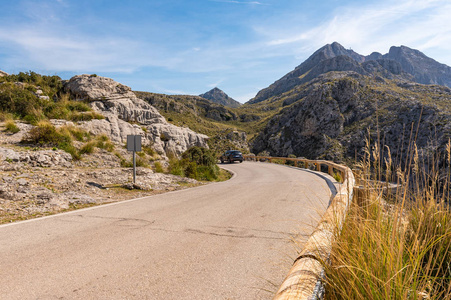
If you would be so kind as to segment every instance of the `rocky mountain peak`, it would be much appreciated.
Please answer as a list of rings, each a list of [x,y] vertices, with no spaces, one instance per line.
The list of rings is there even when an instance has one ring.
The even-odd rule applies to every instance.
[[[223,91],[217,87],[216,87],[203,94],[199,95],[199,96],[203,98],[211,101],[215,103],[230,107],[238,107],[242,104],[230,97]]]
[[[8,76],[8,73],[4,72],[5,71],[0,70],[0,77],[4,76]]]
[[[312,54],[307,60],[290,72],[267,88],[259,91],[255,97],[247,103],[257,103],[265,100],[276,94],[281,94],[291,89],[296,86],[307,82],[326,72],[335,71],[354,71],[360,73],[365,72],[359,64],[365,61],[365,57],[357,53],[350,49],[346,49],[335,41],[334,43],[325,45]]]
[[[451,87],[451,67],[440,63],[422,53],[421,51],[404,46],[392,46],[387,54],[383,55],[383,59],[390,59],[396,61],[401,64],[402,69],[413,76],[413,81],[424,84],[436,84]]]
[[[361,55],[357,53],[351,49],[345,49],[342,45],[337,42],[333,42],[335,43],[329,44],[320,49],[320,52],[322,52],[327,55],[325,57],[326,59],[331,58],[338,56],[344,55],[352,58],[356,61],[360,63],[364,61],[365,60],[364,56]]]
[[[297,86],[304,84],[317,77],[328,72],[335,71],[353,71],[362,75],[375,76],[380,76],[390,79],[398,78],[404,80],[412,81],[423,84],[436,84],[451,87],[451,67],[442,64],[427,56],[418,50],[412,49],[406,46],[392,46],[387,54],[382,55],[381,53],[374,52],[367,56],[361,55],[350,49],[346,49],[335,41],[334,43],[325,45],[316,51],[306,60],[292,71],[288,73],[280,79],[276,81],[268,87],[258,92],[256,96],[248,102],[249,104],[261,102],[286,92]]]

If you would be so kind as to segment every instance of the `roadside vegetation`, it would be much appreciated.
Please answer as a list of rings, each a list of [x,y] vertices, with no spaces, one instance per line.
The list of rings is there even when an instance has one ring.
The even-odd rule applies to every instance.
[[[111,153],[114,149],[114,145],[106,135],[93,136],[84,130],[73,126],[67,125],[56,128],[54,125],[47,121],[40,121],[26,134],[21,143],[37,145],[43,147],[51,147],[63,150],[69,153],[75,160],[79,160],[82,154],[89,154],[93,153],[95,148],[104,149]],[[74,145],[74,141],[83,142],[82,146],[78,148]]]
[[[362,180],[363,187],[359,199],[355,198],[350,208],[341,232],[337,232],[330,259],[330,265],[326,263],[326,299],[451,299],[451,220],[450,199],[451,177],[450,173],[451,159],[451,142],[449,141],[442,157],[438,154],[431,156],[429,160],[420,161],[415,145],[411,147],[410,162],[403,166],[391,166],[391,157],[386,157],[383,164],[377,148],[370,152],[367,147],[366,157],[360,165],[361,174],[366,174]],[[399,185],[397,192],[389,193],[384,189],[385,185],[380,180],[395,180]]]
[[[170,158],[169,167],[169,172],[174,175],[192,178],[197,180],[210,181],[221,181],[230,178],[230,176],[227,171],[220,169],[217,165],[217,156],[215,151],[201,147],[192,147],[183,153],[181,159],[177,159],[174,155]]]
[[[86,121],[94,119],[103,119],[103,116],[95,112],[84,102],[71,100],[68,94],[63,91],[61,78],[57,76],[44,76],[31,71],[26,73],[22,72],[16,75],[11,75],[0,77],[0,114],[9,116],[14,119],[19,119],[34,125],[41,121],[51,119],[64,119],[74,121]]]

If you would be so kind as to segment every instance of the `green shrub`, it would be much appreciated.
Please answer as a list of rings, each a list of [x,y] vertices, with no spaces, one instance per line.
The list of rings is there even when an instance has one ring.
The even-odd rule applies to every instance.
[[[293,161],[288,160],[284,163],[287,165],[291,166],[295,166],[295,162]],[[288,155],[288,158],[296,158],[296,155],[292,154]]]
[[[215,152],[209,149],[204,148],[200,147],[193,147],[185,151],[182,155],[182,159],[171,158],[169,164],[169,170],[171,174],[188,177],[199,180],[206,180],[210,181],[218,179],[219,172],[219,168],[216,164],[217,160]]]
[[[79,152],[81,153],[79,154],[90,154],[94,152],[95,147],[96,143],[93,141],[89,141],[91,142],[88,142],[81,147]]]
[[[186,162],[184,167],[185,175],[185,176],[196,179],[199,178],[198,169],[198,168],[196,163],[192,161],[188,161],[190,162]]]
[[[69,130],[63,127],[57,130],[52,124],[46,121],[40,121],[37,125],[28,132],[28,134],[24,137],[23,142],[35,144],[43,146],[56,147],[65,151],[71,154],[74,159],[80,159],[80,153],[73,144],[73,138]]]
[[[67,125],[60,127],[59,131],[63,134],[72,136],[75,140],[83,142],[84,141],[88,141],[91,139],[91,135],[86,131],[80,128],[70,125]]]
[[[334,172],[333,174],[333,178],[338,182],[342,182],[342,177],[340,172]]]
[[[93,112],[87,103],[79,101],[71,101],[69,94],[62,93],[62,82],[60,78],[56,76],[43,76],[31,71],[26,73],[22,72],[16,75],[12,75],[1,77],[0,94],[0,111],[17,115],[20,118],[32,124],[36,124],[40,121],[46,119],[64,119],[76,121],[85,121],[95,119],[102,119],[103,115]],[[48,95],[52,100],[42,99],[35,95],[38,86],[43,91],[44,95]]]
[[[25,141],[31,143],[35,144],[48,145],[57,145],[63,141],[67,142],[57,131],[55,127],[49,122],[41,121],[35,127],[30,130],[25,138]]]
[[[63,103],[70,111],[87,112],[92,111],[91,107],[86,103],[81,101],[63,101]]]
[[[17,114],[18,116],[23,118],[28,115],[33,115],[40,110],[42,102],[39,98],[30,91],[20,86],[18,86],[13,83],[4,83],[0,85],[0,110],[6,112]]]
[[[0,122],[4,122],[9,120],[13,120],[14,119],[12,114],[7,112],[4,112],[0,111]]]
[[[142,146],[142,151],[148,155],[151,156],[155,156],[157,153],[153,148],[152,146],[146,145],[147,146]]]
[[[141,157],[137,156],[135,161],[136,167],[149,167],[148,163],[143,159]],[[132,159],[128,160],[121,158],[120,165],[125,168],[129,168],[133,167],[133,161]]]
[[[169,161],[170,165],[169,168],[169,172],[174,175],[185,177],[185,174],[184,167],[181,162],[180,160],[174,159],[176,160],[171,160]]]
[[[12,134],[19,132],[20,130],[16,124],[13,120],[10,120],[5,123],[5,131],[7,132],[14,133]]]
[[[164,173],[164,169],[161,163],[157,161],[157,162],[154,163],[155,172],[158,173]]]
[[[183,159],[186,159],[191,162],[195,162],[197,165],[201,165],[208,166],[216,165],[217,161],[217,157],[215,152],[209,149],[201,147],[192,147],[183,153],[182,156]]]
[[[97,140],[102,142],[106,142],[110,141],[109,137],[105,134],[100,134],[102,135],[98,135],[96,138]]]
[[[111,152],[113,151],[115,146],[114,145],[111,141],[109,141],[97,140],[96,145],[97,148],[107,150],[105,151]]]
[[[70,115],[69,119],[73,121],[89,121],[95,119],[103,119],[106,117],[96,112],[91,111],[87,112],[75,112]]]
[[[286,161],[283,159],[272,159],[271,162],[277,164],[285,164]]]
[[[92,116],[88,116],[90,115],[80,117],[81,114],[90,112],[93,110],[85,102],[69,100],[69,95],[63,94],[59,100],[52,102],[47,103],[44,107],[45,116],[51,119],[63,119],[77,121],[79,119],[86,118],[84,119],[91,118],[92,120]]]

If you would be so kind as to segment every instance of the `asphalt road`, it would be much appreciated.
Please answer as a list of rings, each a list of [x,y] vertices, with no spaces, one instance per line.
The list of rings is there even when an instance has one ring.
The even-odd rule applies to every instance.
[[[331,198],[331,191],[325,178],[316,173],[272,164],[245,162],[224,166],[237,174],[231,180],[190,189],[102,206],[34,220],[0,226],[0,299],[270,299],[286,275],[296,255],[296,249],[290,238],[295,235],[308,236],[319,219],[318,213],[324,212]]]

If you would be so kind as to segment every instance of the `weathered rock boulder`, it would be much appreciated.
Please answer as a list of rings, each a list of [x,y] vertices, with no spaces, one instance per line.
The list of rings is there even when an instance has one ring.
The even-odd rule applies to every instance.
[[[2,161],[13,162],[20,162],[25,163],[31,166],[38,167],[65,167],[69,168],[72,167],[72,156],[68,153],[61,150],[24,151],[17,151],[8,148],[0,147],[0,166]]]
[[[4,76],[8,76],[9,74],[1,70],[0,71],[0,77]]]
[[[197,146],[208,147],[206,141],[209,138],[205,135],[199,134],[187,128],[178,127],[167,122],[157,109],[148,103],[136,97],[130,88],[117,82],[112,79],[98,76],[88,75],[78,75],[71,78],[65,85],[65,90],[69,92],[78,100],[82,100],[89,101],[92,108],[97,112],[105,116],[104,120],[95,120],[83,122],[82,127],[87,130],[95,134],[107,134],[113,142],[120,143],[125,143],[127,135],[134,134],[143,136],[143,142],[151,144],[160,153],[169,153],[180,154],[193,146]]]

